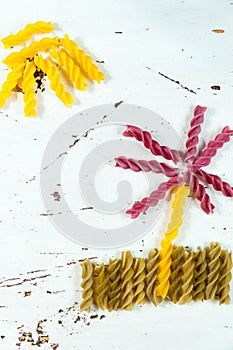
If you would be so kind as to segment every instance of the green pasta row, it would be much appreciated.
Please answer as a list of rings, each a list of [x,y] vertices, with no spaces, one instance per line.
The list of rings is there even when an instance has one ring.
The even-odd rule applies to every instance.
[[[82,281],[81,285],[83,289],[82,296],[81,311],[85,311],[89,312],[93,304],[102,309],[107,309],[110,311],[122,309],[125,310],[132,310],[135,304],[143,304],[148,301],[153,303],[156,306],[164,300],[160,297],[156,296],[156,287],[158,283],[158,267],[160,256],[159,249],[155,248],[149,252],[147,259],[141,258],[134,258],[129,250],[122,253],[121,259],[110,259],[109,264],[94,264],[87,258],[82,264]],[[171,257],[169,284],[170,284],[166,300],[180,304],[185,304],[191,301],[218,300],[220,304],[226,304],[230,303],[230,287],[232,263],[232,259],[231,252],[221,249],[220,243],[211,243],[209,247],[205,249],[197,248],[197,251],[188,250],[181,246],[173,246],[173,251]]]

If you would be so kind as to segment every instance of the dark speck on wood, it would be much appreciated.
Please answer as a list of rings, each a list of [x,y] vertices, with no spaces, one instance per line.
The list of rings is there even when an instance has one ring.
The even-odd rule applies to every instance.
[[[122,34],[124,32],[120,31],[115,31],[115,34]]]
[[[82,207],[84,208],[80,208],[80,210],[91,210],[95,208],[92,207]]]
[[[105,63],[103,60],[99,61],[100,60],[96,60],[97,63]]]
[[[120,101],[114,104],[115,109],[116,108],[125,101]]]
[[[216,85],[211,86],[211,89],[216,90],[220,90],[221,89],[220,86]]]

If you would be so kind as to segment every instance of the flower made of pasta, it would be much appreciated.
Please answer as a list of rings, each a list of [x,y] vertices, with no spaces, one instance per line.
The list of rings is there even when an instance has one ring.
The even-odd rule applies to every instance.
[[[224,181],[218,176],[206,172],[202,169],[210,164],[213,158],[217,153],[219,149],[223,147],[225,143],[229,142],[233,134],[233,130],[228,126],[224,127],[220,133],[216,136],[214,140],[210,141],[204,149],[200,150],[197,149],[201,127],[204,120],[204,114],[207,108],[197,105],[194,110],[194,116],[191,121],[185,151],[173,150],[166,146],[162,146],[158,141],[152,138],[151,134],[147,131],[143,131],[139,127],[131,125],[127,125],[127,129],[123,132],[123,136],[128,137],[132,137],[143,143],[144,147],[148,149],[154,156],[161,156],[166,160],[171,160],[177,167],[171,166],[165,163],[161,163],[153,159],[149,161],[143,160],[137,160],[122,156],[115,158],[116,166],[125,169],[130,169],[136,172],[148,172],[161,173],[170,178],[165,182],[161,183],[150,195],[135,203],[132,208],[126,211],[133,219],[137,218],[140,214],[146,211],[151,207],[156,206],[159,201],[165,198],[166,194],[174,187],[184,183],[190,188],[192,196],[200,202],[201,209],[207,214],[213,213],[215,207],[211,202],[210,198],[205,188],[206,184],[212,186],[214,190],[221,192],[225,197],[233,197],[233,189],[231,185]],[[179,164],[182,160],[186,166],[186,170],[180,175]]]
[[[40,88],[43,93],[45,89],[43,82],[47,75],[49,79],[51,89],[54,90],[58,98],[64,103],[66,107],[74,103],[74,99],[66,89],[66,83],[70,85],[70,81],[74,88],[80,91],[84,91],[87,86],[86,78],[99,83],[106,78],[104,75],[93,62],[92,58],[85,53],[85,51],[81,50],[75,42],[69,38],[68,34],[65,34],[64,38],[54,37],[45,37],[37,41],[28,42],[34,35],[39,34],[50,33],[56,29],[51,22],[36,21],[35,23],[26,25],[24,29],[20,30],[18,33],[9,35],[1,40],[5,48],[11,48],[27,43],[27,46],[18,51],[11,52],[2,62],[11,70],[2,86],[0,93],[0,107],[3,107],[7,99],[11,96],[12,92],[23,92],[25,105],[24,112],[27,117],[35,116],[35,110],[36,104],[35,94]],[[36,69],[34,73],[35,83],[32,87],[33,79],[31,75],[33,65]],[[60,83],[62,78],[65,84]]]

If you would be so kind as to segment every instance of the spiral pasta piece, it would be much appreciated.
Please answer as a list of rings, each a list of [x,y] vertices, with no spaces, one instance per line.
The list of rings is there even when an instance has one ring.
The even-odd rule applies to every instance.
[[[158,271],[159,257],[159,253],[158,249],[154,248],[154,249],[150,251],[148,255],[148,259],[146,261],[146,293],[147,299],[151,302],[156,306],[162,301],[162,297],[157,297],[156,294],[157,277]]]
[[[203,301],[205,296],[206,281],[207,277],[207,273],[206,268],[207,268],[206,255],[206,250],[202,250],[199,246],[198,251],[194,253],[194,271],[193,278],[194,276],[193,287],[193,300],[195,301],[199,301],[197,300]]]
[[[109,278],[108,299],[108,303],[107,307],[110,312],[114,310],[114,311],[118,310],[120,306],[121,296],[121,260],[119,259],[111,260],[110,258],[110,263],[108,267]]]
[[[174,246],[173,249],[171,257],[172,262],[171,263],[171,272],[169,280],[169,284],[170,284],[168,292],[168,297],[172,302],[176,303],[179,301],[181,294],[182,271],[182,269],[185,259],[185,252],[184,247],[180,246]]]
[[[168,229],[163,240],[161,242],[162,249],[160,252],[160,260],[158,268],[159,271],[158,276],[158,285],[156,291],[156,295],[165,298],[168,292],[170,284],[169,283],[169,279],[171,271],[170,269],[172,260],[171,261],[171,256],[173,248],[172,246],[172,242],[178,234],[179,228],[182,224],[183,208],[185,201],[186,197],[189,195],[190,191],[188,187],[184,184],[176,188],[174,199],[172,203],[172,207],[173,209],[170,222],[168,226]]]
[[[182,282],[181,289],[181,296],[179,299],[179,304],[184,304],[189,302],[192,300],[193,280],[193,274],[194,266],[193,257],[193,253],[192,251],[190,252],[186,252],[185,259],[185,261],[182,267],[182,271],[183,273],[181,279],[181,284]]]
[[[12,34],[7,36],[1,40],[4,45],[5,49],[22,44],[31,38],[34,34],[49,33],[55,29],[52,25],[52,23],[50,22],[38,21],[32,24],[27,24],[23,30],[21,30],[16,34]]]
[[[107,269],[107,267],[102,263],[100,266],[100,267],[97,279],[97,283],[95,287],[96,296],[96,300],[97,306],[104,310],[105,309],[107,308],[108,304],[108,287],[109,275]]]
[[[35,65],[33,61],[27,61],[26,64],[24,72],[22,86],[24,93],[23,100],[24,98],[25,105],[24,110],[25,116],[29,117],[34,116],[36,115],[35,106],[36,108],[35,92],[34,88],[35,82],[34,74],[36,70],[36,69]]]
[[[206,286],[205,299],[214,300],[217,292],[218,287],[217,282],[220,274],[220,262],[221,248],[219,244],[220,243],[214,243],[212,242],[209,249],[207,249],[207,277]]]
[[[74,103],[74,100],[72,96],[65,90],[64,86],[61,82],[59,74],[58,69],[49,59],[44,59],[41,55],[39,56],[35,56],[34,61],[37,67],[43,71],[45,73],[46,73],[50,81],[50,86],[55,92],[58,98],[67,106]]]
[[[145,270],[146,266],[145,259],[141,258],[138,258],[134,259],[134,276],[133,280],[134,290],[134,302],[137,304],[144,304],[146,300],[145,295],[145,282],[146,274]]]
[[[68,34],[66,34],[63,39],[59,40],[64,48],[74,60],[74,61],[78,63],[79,65],[91,80],[96,80],[99,84],[103,79],[104,81],[105,77],[103,73],[99,71],[97,66],[92,62],[92,58],[86,54],[83,50],[80,50],[77,44],[69,38]]]
[[[133,259],[132,255],[130,251],[124,251],[126,252],[122,252],[122,272],[121,277],[122,287],[121,308],[129,311],[133,309],[134,304],[133,299],[134,301],[133,282],[133,278],[134,274],[133,267]]]
[[[231,269],[232,271],[232,258],[231,253],[228,252],[224,250],[221,251],[220,260],[221,264],[220,269],[220,275],[218,281],[218,286],[217,295],[219,300],[219,304],[229,304],[230,302],[230,283],[232,276]]]
[[[86,259],[82,265],[82,276],[83,282],[82,280],[81,287],[83,288],[82,297],[83,298],[82,302],[80,306],[80,310],[90,312],[93,301],[93,266],[90,260]]]
[[[6,57],[3,61],[3,63],[7,65],[10,69],[11,68],[16,64],[20,64],[26,61],[26,59],[31,59],[39,52],[46,52],[53,48],[53,47],[57,47],[59,46],[59,42],[58,37],[49,38],[45,37],[39,41],[35,41],[30,44],[29,46],[24,48],[17,52],[13,52]]]
[[[57,61],[58,65],[64,68],[66,72],[67,73],[74,84],[76,89],[83,91],[84,91],[87,86],[86,82],[85,84],[85,79],[80,70],[79,66],[75,64],[74,60],[64,51],[56,51],[54,50],[50,52],[50,56]]]
[[[8,73],[6,81],[3,83],[2,88],[0,92],[0,107],[1,107],[5,104],[7,99],[11,96],[13,90],[17,84],[18,80],[22,77],[24,69],[25,64],[23,63],[14,66],[11,72]]]

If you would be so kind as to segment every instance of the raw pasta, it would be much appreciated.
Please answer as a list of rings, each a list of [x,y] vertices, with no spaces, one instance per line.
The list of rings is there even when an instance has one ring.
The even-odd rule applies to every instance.
[[[146,300],[145,295],[145,281],[146,275],[145,268],[146,266],[145,259],[141,258],[135,258],[134,261],[134,276],[133,280],[134,290],[134,302],[137,304],[144,304]]]
[[[96,279],[96,284],[95,288],[96,292],[96,305],[102,309],[106,309],[108,304],[108,283],[109,277],[107,269],[107,267],[102,263],[100,266],[97,278]]]
[[[2,107],[5,103],[7,99],[11,96],[13,88],[17,85],[18,80],[22,77],[24,69],[25,64],[23,63],[13,66],[12,71],[8,73],[6,81],[3,83],[2,88],[0,92],[0,107]]]
[[[59,77],[58,69],[49,59],[45,59],[40,55],[41,56],[36,56],[34,59],[36,66],[40,69],[45,73],[46,73],[50,81],[50,86],[55,92],[58,98],[67,106],[74,103],[74,100],[72,96],[66,91],[64,86],[61,82],[60,75]]]
[[[148,301],[152,302],[156,307],[162,300],[162,298],[156,296],[157,275],[158,271],[159,255],[159,249],[155,248],[149,252],[147,261],[146,262],[146,294]]]
[[[122,273],[121,277],[122,287],[121,308],[127,310],[132,310],[132,309],[134,305],[133,299],[134,301],[133,282],[134,271],[133,268],[133,259],[132,255],[130,251],[125,251],[127,252],[122,252]]]
[[[26,59],[33,59],[34,56],[40,52],[45,52],[50,50],[54,47],[58,47],[59,46],[59,42],[58,37],[48,38],[45,37],[39,41],[35,41],[30,44],[29,46],[24,48],[17,52],[14,52],[8,55],[3,61],[3,63],[7,65],[10,68],[17,63],[22,63],[26,61]]]
[[[25,104],[24,110],[25,116],[29,117],[34,116],[36,115],[35,106],[36,108],[35,92],[34,88],[35,82],[34,74],[36,70],[36,69],[35,65],[33,61],[27,61],[26,64],[23,77],[22,88],[24,92],[24,96],[23,97]]]
[[[114,260],[110,259],[110,263],[108,267],[109,279],[108,300],[108,310],[111,311],[115,310],[115,311],[119,309],[121,300],[121,265],[122,263],[120,259],[116,259]]]
[[[64,51],[56,51],[54,50],[50,52],[50,56],[54,59],[55,59],[59,66],[64,68],[65,71],[68,75],[71,80],[74,84],[76,89],[83,91],[84,91],[87,86],[85,82],[85,79],[83,75],[80,70],[79,66],[75,64],[74,60]]]
[[[80,306],[80,310],[90,312],[91,306],[93,303],[93,265],[89,259],[86,259],[82,265],[82,276],[83,282],[82,280],[81,287],[83,288],[82,297],[83,298],[82,302]]]
[[[83,70],[91,80],[95,80],[98,82],[100,82],[105,79],[105,77],[103,73],[99,71],[97,66],[92,62],[92,58],[86,54],[83,50],[80,50],[77,44],[69,38],[68,34],[66,34],[63,39],[59,40],[64,48],[74,60]]]
[[[192,300],[193,280],[193,274],[194,266],[193,257],[193,253],[191,250],[190,252],[186,252],[185,257],[185,261],[182,267],[182,271],[181,284],[182,282],[181,289],[181,296],[179,299],[179,304],[184,304],[189,302]]]
[[[93,265],[92,270],[87,277],[87,267],[83,266],[83,298],[85,298],[81,305],[83,310],[89,311],[91,303],[102,309],[107,309],[110,311],[115,311],[120,309],[127,310],[132,310],[135,304],[143,304],[147,300],[156,306],[164,299],[156,295],[158,267],[160,252],[155,248],[149,252],[147,259],[133,257],[130,251],[122,252],[121,259],[110,259],[109,264]],[[231,253],[221,249],[219,243],[211,243],[209,249],[201,249],[199,246],[196,252],[191,250],[185,251],[184,246],[174,246],[171,256],[171,269],[169,290],[166,299],[174,303],[185,304],[191,301],[203,301],[203,299],[218,300],[220,304],[226,304],[230,302],[230,295],[229,297],[232,263]],[[216,258],[219,262],[217,278],[212,278],[212,273],[215,277]],[[90,271],[90,261],[88,261],[88,266]],[[210,269],[214,266],[213,273]]]
[[[221,248],[219,243],[214,243],[212,242],[209,249],[207,249],[207,279],[206,284],[205,299],[214,300],[216,296],[217,290],[217,284],[219,276],[220,268],[220,262]]]
[[[231,272],[232,268],[232,258],[231,253],[227,252],[224,250],[221,251],[220,259],[221,263],[220,268],[220,274],[218,282],[217,296],[219,300],[220,305],[223,304],[229,304],[230,302],[230,294],[229,296],[230,290],[230,283],[232,276]]]
[[[173,210],[171,214],[171,219],[166,233],[164,238],[161,242],[162,249],[160,253],[160,260],[158,268],[159,271],[158,276],[158,285],[156,291],[157,296],[166,297],[169,289],[169,279],[171,271],[170,269],[171,263],[172,246],[172,242],[177,235],[179,231],[179,227],[182,225],[183,207],[184,206],[186,197],[191,193],[189,187],[184,184],[178,187],[177,187],[175,192],[174,199],[172,203],[172,208]]]
[[[206,254],[206,250],[202,250],[199,246],[198,251],[194,253],[194,268],[193,279],[194,277],[193,286],[193,300],[195,301],[199,301],[197,300],[203,301],[205,296],[205,289],[206,285],[207,273],[206,266],[207,268]]]
[[[50,22],[38,21],[32,24],[27,24],[23,30],[21,30],[16,34],[12,34],[6,37],[1,40],[4,45],[4,48],[9,48],[15,46],[20,45],[30,39],[34,34],[49,33],[55,29],[52,25],[52,23]]]
[[[174,246],[173,249],[171,257],[172,261],[171,266],[171,272],[169,280],[170,286],[168,292],[168,297],[172,302],[176,303],[178,302],[181,295],[181,285],[182,273],[182,269],[185,259],[185,252],[184,247],[180,246]]]

